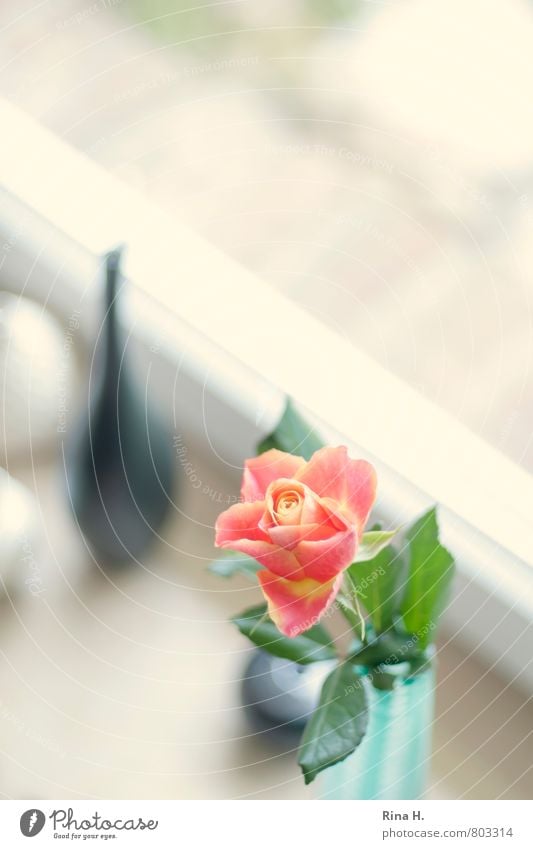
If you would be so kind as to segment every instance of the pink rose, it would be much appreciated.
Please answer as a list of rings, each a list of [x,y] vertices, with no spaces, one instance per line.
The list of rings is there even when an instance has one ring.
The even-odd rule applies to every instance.
[[[346,446],[322,448],[307,462],[302,458],[273,449],[245,462],[241,493],[242,501],[222,513],[216,523],[216,546],[242,552],[257,560],[265,568],[257,573],[260,585],[268,603],[269,615],[283,634],[293,637],[313,626],[333,601],[340,587],[343,571],[353,562],[364,527],[375,499],[376,477],[374,467],[366,461],[349,459]]]

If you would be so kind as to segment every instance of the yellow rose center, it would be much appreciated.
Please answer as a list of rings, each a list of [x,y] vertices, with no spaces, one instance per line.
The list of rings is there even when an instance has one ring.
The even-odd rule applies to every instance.
[[[299,494],[295,492],[288,492],[281,494],[277,501],[276,508],[276,512],[280,514],[285,515],[298,508],[301,502],[301,498]]]
[[[282,490],[274,494],[273,505],[273,513],[275,520],[280,524],[299,524],[301,511],[303,503],[303,495],[295,490]]]

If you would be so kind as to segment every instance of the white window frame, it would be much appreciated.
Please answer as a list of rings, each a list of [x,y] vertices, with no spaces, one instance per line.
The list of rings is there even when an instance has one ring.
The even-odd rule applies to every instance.
[[[236,468],[257,439],[268,433],[279,419],[288,394],[335,439],[342,440],[377,464],[380,481],[378,511],[392,522],[407,520],[433,501],[440,505],[443,538],[458,557],[459,587],[447,612],[448,624],[504,671],[533,693],[530,629],[533,617],[533,477],[354,346],[176,220],[64,142],[6,100],[0,101],[0,236],[5,246],[0,271],[0,286],[35,297],[53,308],[64,320],[83,304],[82,325],[90,336],[99,307],[98,279],[102,255],[121,242],[127,245],[124,270],[130,284],[130,324],[142,348],[158,351],[159,385],[165,387],[179,369],[184,395],[179,415],[184,432],[202,434]]]

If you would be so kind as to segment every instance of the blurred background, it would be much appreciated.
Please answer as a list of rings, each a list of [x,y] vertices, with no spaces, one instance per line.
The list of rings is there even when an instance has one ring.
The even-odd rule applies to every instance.
[[[205,5],[175,0],[62,0],[21,3],[0,7],[0,94],[116,176],[177,217],[454,416],[527,471],[533,472],[532,422],[533,170],[533,7],[525,0],[292,0],[233,0]],[[0,271],[0,354],[3,412],[0,524],[4,538],[3,595],[0,606],[0,793],[7,798],[308,798],[288,748],[252,733],[240,708],[239,679],[251,649],[225,620],[257,597],[245,584],[223,584],[208,573],[215,517],[238,493],[238,470],[174,432],[169,463],[182,482],[155,543],[136,565],[109,573],[87,549],[69,509],[64,434],[85,402],[89,370],[98,381],[106,355],[95,356],[97,342],[83,342],[79,314],[54,315],[46,288],[37,302],[21,298],[3,265],[24,237],[24,229],[5,238]],[[530,691],[487,665],[477,645],[466,645],[445,629],[439,650],[439,685],[430,798],[529,798],[533,789],[530,736],[533,729]]]

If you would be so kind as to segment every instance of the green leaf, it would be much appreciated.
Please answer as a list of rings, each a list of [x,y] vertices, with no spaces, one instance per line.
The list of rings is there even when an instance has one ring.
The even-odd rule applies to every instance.
[[[379,667],[377,667],[371,671],[371,682],[373,687],[378,690],[385,691],[390,691],[395,689],[401,682],[396,675],[390,673]]]
[[[336,667],[326,680],[322,688],[319,704],[305,727],[299,751],[298,762],[302,770],[306,785],[315,779],[318,773],[326,768],[343,760],[354,751],[361,742],[366,732],[368,723],[368,711],[365,685],[362,678],[357,675],[352,664],[347,661]]]
[[[419,640],[408,634],[401,634],[395,631],[389,631],[380,635],[369,643],[360,647],[350,656],[350,660],[358,665],[369,667],[373,667],[383,664],[393,664],[416,659],[420,657],[423,650]]]
[[[426,647],[430,640],[430,635],[437,625],[438,619],[444,608],[454,572],[454,560],[450,552],[440,544],[436,510],[432,508],[412,525],[405,534],[409,544],[409,563],[406,588],[400,608],[406,630],[417,635],[421,646]]]
[[[387,545],[371,560],[357,561],[349,567],[348,572],[355,590],[361,598],[372,623],[374,630],[378,633],[385,631],[392,626],[398,603],[397,594],[403,572],[403,565],[401,556],[391,545]]]
[[[325,445],[312,426],[297,412],[289,397],[282,417],[275,430],[258,445],[258,455],[273,448],[303,457],[307,460],[319,449]]]
[[[409,672],[405,680],[408,681],[428,671],[433,665],[433,657],[429,656],[427,652],[409,662]]]
[[[247,637],[257,646],[273,655],[291,660],[300,664],[307,664],[320,661],[332,660],[337,656],[329,634],[321,625],[315,625],[307,631],[294,638],[289,638],[280,633],[275,624],[268,618],[266,605],[260,605],[246,611],[232,619],[243,635]]]
[[[398,533],[398,529],[391,531],[373,530],[363,533],[356,555],[355,563],[363,562],[371,560],[377,556],[383,549],[387,547]]]
[[[233,553],[228,556],[221,557],[214,561],[209,565],[208,570],[220,577],[228,578],[238,574],[243,574],[251,580],[255,581],[257,571],[261,568],[259,563],[252,558],[246,555]]]

